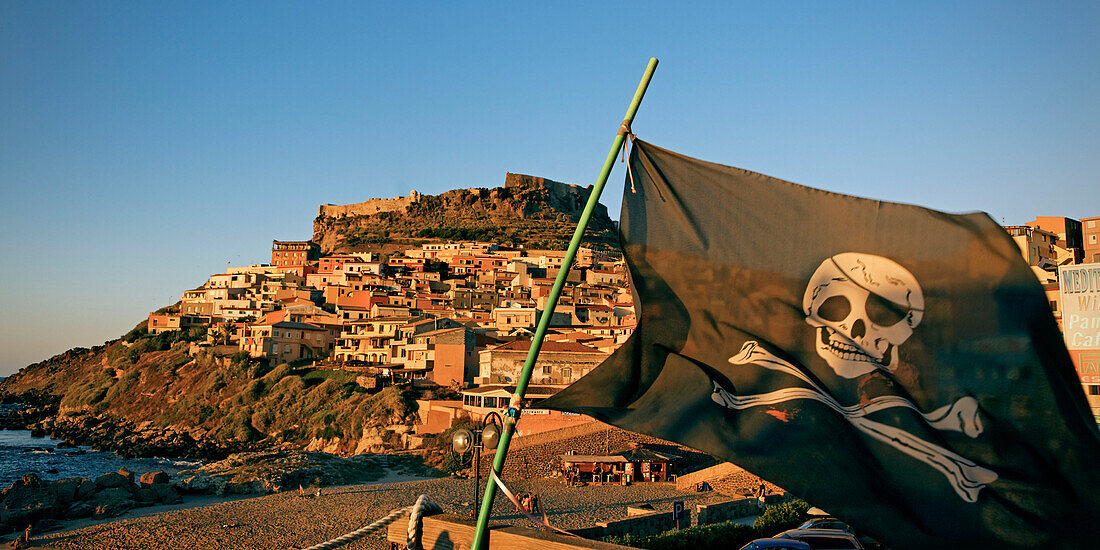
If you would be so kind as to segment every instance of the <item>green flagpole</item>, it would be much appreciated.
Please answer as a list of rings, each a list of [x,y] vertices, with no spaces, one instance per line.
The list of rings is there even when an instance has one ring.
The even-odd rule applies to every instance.
[[[541,316],[513,396],[504,420],[504,425],[492,466],[494,472],[499,475],[503,467],[511,438],[519,418],[521,407],[543,340],[568,274],[580,245],[582,237],[611,171],[616,158],[622,148],[628,131],[658,63],[657,58],[651,58],[636,91],[602,169],[580,218],[548,299],[546,307]],[[490,475],[480,507],[476,529],[470,550],[483,550],[489,518],[497,487]]]

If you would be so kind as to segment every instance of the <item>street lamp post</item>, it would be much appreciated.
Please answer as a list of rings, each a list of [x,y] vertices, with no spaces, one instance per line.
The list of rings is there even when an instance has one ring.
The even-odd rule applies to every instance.
[[[480,478],[480,456],[484,448],[495,448],[498,443],[503,422],[502,418],[497,412],[490,412],[476,426],[473,431],[463,428],[455,431],[452,437],[452,446],[455,452],[462,454],[469,450],[473,449],[473,465],[475,476],[473,491],[473,514],[476,518],[478,510]]]

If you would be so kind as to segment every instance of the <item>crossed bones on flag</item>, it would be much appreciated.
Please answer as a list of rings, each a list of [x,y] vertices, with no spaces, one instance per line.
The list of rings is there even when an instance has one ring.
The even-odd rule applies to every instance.
[[[915,410],[932,427],[939,430],[961,432],[972,438],[980,434],[983,429],[977,413],[977,401],[971,397],[964,397],[950,405],[946,405],[927,414],[919,410],[912,402],[898,396],[881,396],[859,405],[844,406],[793,365],[765,349],[755,341],[747,341],[736,356],[729,358],[729,362],[735,365],[755,365],[790,374],[808,384],[809,388],[786,388],[763,394],[739,396],[728,392],[715,382],[711,400],[727,408],[739,410],[802,399],[814,400],[826,405],[841,415],[863,433],[929,465],[944,475],[960,497],[967,502],[975,502],[981,489],[998,478],[997,474],[953,452],[898,428],[870,420],[866,416],[885,409],[901,407]]]

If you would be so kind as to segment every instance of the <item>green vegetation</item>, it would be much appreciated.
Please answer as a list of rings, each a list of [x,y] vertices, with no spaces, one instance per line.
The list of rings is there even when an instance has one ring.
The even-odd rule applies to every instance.
[[[357,377],[355,373],[339,370],[311,370],[302,375],[302,380],[309,386],[313,386],[327,380],[333,380],[341,384],[345,384],[354,383]]]
[[[755,520],[753,526],[757,531],[775,534],[782,531],[795,528],[806,520],[810,505],[804,501],[796,499],[782,504],[767,507],[763,514]]]
[[[783,531],[794,528],[805,520],[809,504],[801,500],[796,500],[768,507],[762,515],[750,526],[730,522],[690,527],[677,530],[673,529],[656,535],[630,535],[604,537],[605,542],[652,550],[723,550],[740,547],[755,539],[771,537]]]
[[[372,393],[356,383],[357,374],[336,370],[318,370],[302,364],[277,364],[251,358],[247,352],[221,356],[208,348],[191,357],[187,353],[189,342],[198,332],[166,332],[155,335],[135,331],[133,343],[118,340],[92,354],[66,356],[67,366],[59,377],[53,370],[23,380],[23,391],[43,391],[59,396],[61,408],[111,416],[136,423],[150,421],[153,427],[182,427],[198,429],[211,439],[242,442],[272,441],[304,446],[319,438],[335,452],[351,453],[362,444],[378,448],[400,444],[402,430],[387,430],[388,426],[413,424],[419,391],[401,387],[391,387]]]
[[[123,336],[122,335],[122,340],[128,343],[132,343],[148,334],[147,328],[147,321],[143,321],[130,331]]]
[[[501,228],[492,226],[475,228],[465,227],[430,227],[419,230],[415,236],[422,238],[452,240],[456,241],[465,240],[488,242],[501,242],[503,234]]]
[[[374,234],[362,228],[359,228],[345,236],[343,245],[352,246],[357,246],[365,244],[386,244],[392,241],[388,237]]]
[[[739,547],[757,538],[762,538],[754,528],[746,525],[731,523],[720,523],[667,531],[656,535],[642,536],[629,534],[604,538],[605,542],[654,550],[725,550]]]
[[[205,327],[193,327],[187,331],[166,331],[154,335],[146,332],[143,324],[136,327],[121,339],[130,346],[114,346],[108,352],[108,364],[116,368],[124,368],[138,363],[144,354],[154,352],[171,350],[175,346],[182,346],[189,342],[204,340],[206,333]]]

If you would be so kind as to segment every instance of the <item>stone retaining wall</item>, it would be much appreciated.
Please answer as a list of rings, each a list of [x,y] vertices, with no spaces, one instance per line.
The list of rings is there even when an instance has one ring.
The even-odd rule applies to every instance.
[[[622,519],[605,522],[597,522],[596,526],[572,531],[574,533],[586,539],[597,540],[610,536],[621,536],[628,533],[632,535],[655,535],[676,527],[673,511],[666,511],[630,516]],[[686,519],[681,521],[681,526],[686,526],[691,524],[690,510],[685,510]]]
[[[724,522],[761,514],[761,506],[757,499],[751,498],[743,498],[724,502],[706,505],[700,505],[696,506],[697,525],[703,525]]]
[[[744,472],[744,470],[735,464],[724,462],[714,466],[680,476],[676,480],[676,489],[683,491],[692,491],[696,483],[705,481],[711,483],[718,479],[726,477],[736,473]]]

